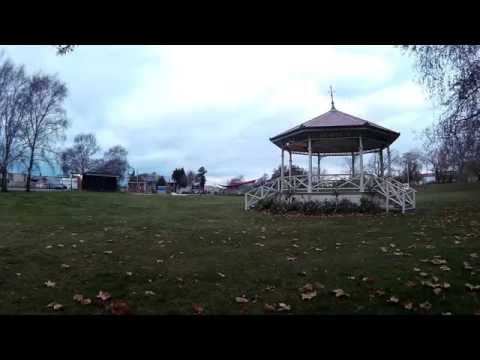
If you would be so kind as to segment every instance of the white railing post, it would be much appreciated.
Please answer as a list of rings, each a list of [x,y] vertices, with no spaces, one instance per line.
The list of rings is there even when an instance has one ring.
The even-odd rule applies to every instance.
[[[362,136],[360,136],[359,139],[359,146],[360,164],[360,192],[364,192],[364,177],[363,158],[363,143]]]
[[[308,150],[309,162],[308,181],[308,191],[309,193],[312,192],[312,148],[311,139],[309,136],[308,141]]]
[[[249,195],[245,194],[245,211],[248,210],[248,196]]]
[[[390,191],[389,180],[388,178],[384,178],[385,185],[386,199],[386,213],[389,213]]]
[[[261,198],[265,197],[264,196],[264,188],[262,184],[261,186]]]
[[[283,192],[284,183],[283,185],[284,179],[284,150],[282,147],[281,154],[281,163],[280,180],[280,192]]]
[[[403,188],[401,191],[402,197],[401,195],[402,203],[402,214],[406,213],[405,212],[405,191]]]

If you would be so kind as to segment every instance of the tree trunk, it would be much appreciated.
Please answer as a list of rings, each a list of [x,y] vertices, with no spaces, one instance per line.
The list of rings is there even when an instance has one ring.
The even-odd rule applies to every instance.
[[[26,189],[26,192],[30,192],[31,188],[31,176],[33,165],[33,152],[30,157],[29,165],[27,171]]]
[[[8,172],[6,167],[2,167],[1,172],[2,177],[1,180],[0,186],[1,188],[1,192],[7,192],[8,188],[7,183],[8,185]]]

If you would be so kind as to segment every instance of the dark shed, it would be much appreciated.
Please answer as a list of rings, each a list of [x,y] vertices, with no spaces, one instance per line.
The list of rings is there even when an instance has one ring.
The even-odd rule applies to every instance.
[[[118,191],[118,176],[104,174],[88,173],[83,175],[82,180],[82,190],[93,191]]]

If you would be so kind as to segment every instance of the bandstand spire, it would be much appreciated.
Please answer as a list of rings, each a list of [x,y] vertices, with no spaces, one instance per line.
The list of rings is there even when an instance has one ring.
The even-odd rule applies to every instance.
[[[330,88],[331,102],[331,110],[336,110],[334,103],[333,96],[333,88],[330,84]]]

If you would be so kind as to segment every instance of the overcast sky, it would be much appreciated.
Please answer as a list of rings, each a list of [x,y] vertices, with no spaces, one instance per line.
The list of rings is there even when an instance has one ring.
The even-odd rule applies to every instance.
[[[223,183],[229,178],[242,174],[248,179],[260,177],[264,172],[269,173],[280,163],[280,150],[269,141],[270,137],[330,110],[329,85],[335,89],[335,104],[337,109],[379,124],[402,134],[392,147],[402,152],[422,146],[417,134],[438,116],[422,88],[416,84],[412,59],[393,46],[82,46],[65,56],[58,56],[52,46],[1,46],[14,62],[24,64],[29,72],[40,71],[55,73],[67,84],[70,93],[65,107],[72,124],[68,131],[67,146],[78,132],[94,132],[103,150],[119,143],[128,149],[130,164],[140,172],[156,172],[169,177],[175,167],[196,170],[201,166],[208,168],[207,184]],[[331,173],[343,170],[343,160],[326,159],[321,162]],[[306,168],[308,158],[295,155],[293,162]]]

